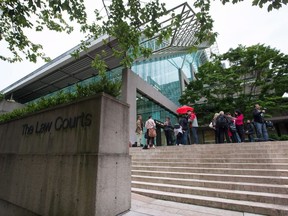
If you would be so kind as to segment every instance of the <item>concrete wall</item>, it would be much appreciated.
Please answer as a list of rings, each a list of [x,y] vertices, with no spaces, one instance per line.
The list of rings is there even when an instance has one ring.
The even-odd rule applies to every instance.
[[[128,105],[120,102],[109,96],[103,94],[74,103],[64,105],[28,116],[19,120],[13,121],[0,125],[0,212],[6,212],[6,216],[24,215],[71,216],[113,216],[130,209],[131,201],[131,175],[130,165],[131,161],[128,151],[129,134],[127,126],[129,109]]]
[[[0,101],[0,115],[5,113],[10,112],[16,109],[23,108],[25,105],[12,101],[9,101],[4,100]]]

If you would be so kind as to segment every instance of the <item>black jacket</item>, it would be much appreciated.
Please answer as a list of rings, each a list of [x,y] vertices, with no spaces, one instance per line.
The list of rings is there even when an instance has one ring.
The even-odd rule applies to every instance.
[[[254,131],[254,127],[253,123],[247,123],[246,128],[246,134],[254,134],[255,132]]]
[[[254,109],[253,113],[254,121],[255,122],[260,123],[264,123],[264,121],[263,112],[257,109]]]
[[[187,129],[188,131],[188,121],[187,117],[181,117],[179,121],[180,126],[181,124],[182,130],[186,131]]]

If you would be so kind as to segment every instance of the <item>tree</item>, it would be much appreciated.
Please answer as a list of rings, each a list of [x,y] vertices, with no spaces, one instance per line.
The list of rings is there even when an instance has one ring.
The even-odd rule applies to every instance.
[[[70,33],[73,29],[64,18],[66,14],[70,21],[75,21],[84,26],[87,17],[83,0],[78,1],[74,0],[57,1],[53,0],[46,1],[38,0],[35,1],[31,0],[27,1],[19,0],[21,1],[11,0],[0,0],[0,40],[3,45],[5,40],[6,41],[8,48],[11,52],[11,56],[0,55],[0,59],[2,60],[11,62],[22,61],[21,52],[29,61],[36,62],[38,57],[39,57],[47,61],[50,60],[42,51],[42,45],[34,43],[27,37],[25,31],[29,30],[38,31],[42,31],[45,27],[54,31]]]
[[[119,50],[115,50],[115,55],[121,55],[129,50],[132,54],[126,56],[122,63],[129,66],[137,56],[141,55],[148,56],[152,51],[139,45],[139,35],[144,33],[146,37],[153,37],[156,33],[159,34],[159,43],[164,38],[168,38],[171,34],[172,27],[162,31],[158,18],[166,14],[165,4],[161,4],[156,0],[152,1],[144,6],[141,5],[139,0],[128,0],[127,6],[123,0],[113,0],[109,7],[102,0],[107,12],[108,20],[104,22],[98,10],[95,11],[95,22],[88,24],[86,10],[84,0],[66,0],[62,1],[50,0],[18,0],[0,0],[0,42],[6,41],[7,47],[11,52],[10,56],[0,55],[1,60],[12,62],[23,60],[22,53],[28,61],[36,62],[39,57],[49,62],[49,58],[43,53],[41,44],[35,44],[28,38],[26,33],[28,30],[37,31],[41,31],[45,28],[55,31],[70,33],[73,29],[72,24],[76,22],[81,26],[81,32],[88,34],[84,39],[82,48],[85,49],[88,38],[97,38],[102,34],[106,33],[115,36],[119,39],[121,45]],[[214,41],[217,35],[213,30],[213,20],[209,14],[210,4],[210,0],[197,0],[193,5],[200,10],[196,17],[197,21],[202,25],[197,35],[201,41]],[[279,8],[287,4],[287,0],[276,0],[272,1],[262,0],[255,0],[251,3],[260,7],[267,5],[268,11]],[[177,26],[178,21],[176,16],[172,18],[172,24]],[[231,1],[228,0],[220,0],[224,4]],[[242,0],[233,0],[232,3],[237,3]],[[141,29],[140,26],[145,26],[145,30]],[[95,65],[102,65],[100,63]]]
[[[283,110],[287,110],[288,106],[288,102],[281,97],[283,93],[288,91],[287,81],[288,77],[288,56],[275,49],[262,45],[257,44],[253,46],[247,47],[240,45],[235,49],[231,49],[222,55],[218,56],[214,56],[214,59],[200,67],[195,80],[190,82],[179,101],[182,104],[193,104],[205,116],[209,116],[206,120],[210,119],[212,114],[221,110],[232,112],[237,108],[247,115],[251,117],[251,111],[255,103],[259,103],[269,109],[269,114],[274,115],[283,113]],[[223,66],[224,63],[229,63],[228,67]],[[207,113],[213,113],[210,115]]]
[[[126,6],[122,0],[115,0],[108,6],[104,5],[108,14],[107,21],[104,21],[102,26],[97,26],[101,29],[101,33],[109,34],[109,36],[117,38],[119,44],[118,49],[114,49],[113,52],[114,56],[123,58],[121,64],[126,68],[130,68],[135,59],[141,56],[148,57],[153,52],[150,48],[140,45],[143,36],[148,39],[156,38],[158,44],[161,44],[166,38],[166,40],[170,38],[173,32],[173,28],[177,28],[179,26],[180,16],[173,13],[170,14],[171,18],[170,25],[163,28],[161,21],[161,17],[168,15],[168,12],[165,7],[165,4],[160,4],[158,0],[152,1],[144,5],[141,4],[139,0],[129,0]],[[96,55],[93,65],[95,67],[100,71],[105,72],[105,62],[99,60],[105,55],[105,53],[101,53]],[[97,38],[99,35],[92,34],[92,38]]]
[[[72,24],[76,21],[80,26],[81,32],[85,33],[87,37],[83,38],[81,49],[74,53],[75,57],[80,51],[85,49],[89,44],[89,39],[95,39],[104,34],[107,34],[118,39],[119,45],[119,49],[113,51],[115,56],[124,56],[122,63],[125,67],[129,67],[135,58],[141,55],[147,56],[151,54],[151,50],[141,46],[140,45],[141,34],[146,36],[144,37],[151,38],[158,34],[158,41],[160,44],[162,40],[171,36],[173,27],[177,27],[179,23],[179,18],[176,14],[171,14],[172,18],[171,25],[169,28],[162,29],[159,18],[167,14],[164,4],[160,4],[158,0],[142,5],[139,0],[129,0],[127,5],[121,0],[113,0],[110,5],[106,5],[105,0],[102,0],[108,16],[104,19],[100,15],[99,10],[95,10],[95,21],[91,23],[87,23],[87,15],[85,11],[85,5],[83,0],[79,1],[76,0],[64,1],[39,0],[35,1],[9,1],[0,1],[0,41],[6,41],[13,56],[6,56],[0,55],[0,59],[11,62],[22,61],[21,52],[29,61],[36,62],[38,57],[47,61],[50,59],[41,52],[42,46],[39,44],[33,44],[25,34],[25,30],[42,31],[45,27],[50,30],[69,33],[73,30]],[[106,54],[101,52],[95,58],[95,62],[94,66],[101,71],[106,69],[104,64],[100,61],[100,57]],[[68,20],[63,18],[68,16]]]

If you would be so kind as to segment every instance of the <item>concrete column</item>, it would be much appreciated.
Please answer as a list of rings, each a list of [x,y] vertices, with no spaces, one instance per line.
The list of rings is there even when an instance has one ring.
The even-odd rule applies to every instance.
[[[195,70],[192,63],[190,63],[189,66],[190,66],[191,80],[194,81],[195,79]]]
[[[135,132],[136,126],[137,106],[136,102],[137,88],[137,84],[134,78],[133,73],[130,69],[123,69],[122,76],[122,100],[128,104],[129,104],[130,108],[129,109],[129,119],[127,120],[127,124],[129,127],[129,140],[132,144],[137,141]]]
[[[179,76],[180,86],[181,92],[183,93],[185,89],[186,85],[188,85],[190,81],[189,80],[185,74],[183,73],[182,69],[178,69]]]

